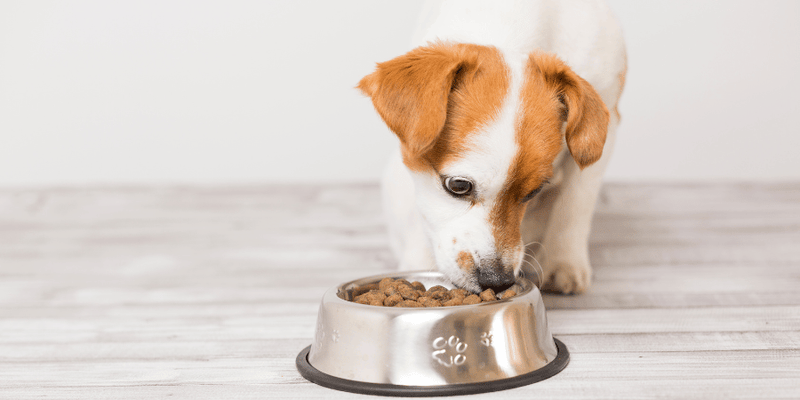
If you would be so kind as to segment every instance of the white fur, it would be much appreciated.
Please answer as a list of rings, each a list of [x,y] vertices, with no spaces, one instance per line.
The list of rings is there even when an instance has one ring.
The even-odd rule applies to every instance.
[[[517,151],[514,126],[523,69],[528,54],[536,50],[554,53],[596,89],[612,113],[603,158],[582,171],[564,149],[554,163],[555,175],[547,189],[552,195],[545,201],[531,201],[522,226],[523,242],[540,242],[542,250],[535,255],[557,291],[578,292],[585,290],[591,278],[587,243],[591,219],[603,172],[610,156],[617,122],[614,108],[621,90],[619,77],[625,66],[624,44],[619,26],[605,3],[598,0],[542,0],[504,1],[453,0],[426,9],[439,11],[419,46],[437,40],[491,45],[500,49],[512,73],[510,94],[504,101],[500,116],[474,136],[477,142],[472,151],[446,166],[442,174],[474,178],[482,201],[471,207],[468,202],[451,197],[443,190],[439,177],[426,173],[411,173],[402,163],[398,152],[390,162],[383,180],[384,200],[392,246],[404,269],[440,269],[456,284],[474,291],[478,289],[477,281],[463,272],[455,262],[460,251],[467,251],[477,260],[496,251],[488,217],[498,193],[506,182],[509,164]],[[522,262],[522,242],[516,252],[519,266]]]

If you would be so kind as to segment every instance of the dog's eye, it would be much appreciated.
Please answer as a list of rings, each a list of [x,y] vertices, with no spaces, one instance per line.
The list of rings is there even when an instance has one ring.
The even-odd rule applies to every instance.
[[[467,179],[459,177],[447,177],[444,181],[444,186],[447,191],[456,196],[465,196],[471,193],[473,188],[473,185],[471,181]]]
[[[534,190],[524,197],[522,201],[523,203],[528,201],[530,200],[538,194],[542,189],[541,185],[540,187]]]

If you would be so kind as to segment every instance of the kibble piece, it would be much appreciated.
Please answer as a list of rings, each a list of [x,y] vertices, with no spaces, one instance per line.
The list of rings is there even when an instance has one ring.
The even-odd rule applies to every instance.
[[[399,293],[396,287],[397,286],[389,286],[384,289],[384,294],[387,296],[391,296]]]
[[[443,291],[447,292],[448,290],[448,289],[440,285],[434,285],[436,286],[432,286],[428,291]]]
[[[355,302],[359,304],[363,304],[368,305],[370,304],[370,300],[366,297],[363,295],[356,297],[354,301]]]
[[[450,299],[451,297],[449,292],[441,291],[436,292],[430,293],[430,297],[442,301],[446,301]]]
[[[441,307],[443,303],[438,300],[429,298],[428,299],[422,302],[418,302],[420,303],[425,307]]]
[[[462,305],[463,301],[466,298],[458,297],[452,297],[451,299],[443,303],[444,306],[455,306]]]
[[[383,305],[385,306],[392,307],[400,303],[404,300],[399,294],[393,294],[395,295],[388,296],[384,301]]]
[[[352,293],[354,297],[364,294],[370,291],[371,290],[378,289],[378,283],[373,283],[369,284],[354,288]]]
[[[385,300],[386,296],[382,291],[378,290],[372,290],[363,295],[366,296],[370,302],[376,301],[381,303]]]
[[[511,289],[507,289],[506,291],[502,293],[501,298],[501,299],[505,299],[510,298],[516,296],[517,293],[513,290]]]
[[[411,282],[405,279],[399,278],[394,281],[394,284],[398,286],[403,285],[412,286]]]
[[[397,288],[398,291],[403,298],[407,300],[417,300],[419,296],[420,298],[418,291],[407,285],[399,285]]]
[[[497,299],[496,295],[493,289],[489,288],[480,293],[480,297],[482,301],[487,302],[493,301]]]
[[[437,285],[429,289],[425,292],[425,296],[440,300],[446,301],[450,298],[450,294],[448,290],[441,286]]]
[[[471,305],[481,303],[481,298],[477,295],[474,294],[467,296],[462,302],[463,305]]]
[[[410,300],[403,300],[403,301],[395,305],[395,307],[422,307],[424,306],[416,301]]]
[[[391,284],[395,281],[391,278],[388,278],[388,277],[381,280],[378,285],[380,290],[384,291],[389,287],[393,285]]]
[[[425,285],[418,281],[416,281],[411,284],[411,286],[415,289],[424,292],[426,291]]]
[[[471,293],[467,291],[468,290],[458,288],[460,289],[454,289],[450,290],[450,299],[459,298],[463,300],[463,299]]]

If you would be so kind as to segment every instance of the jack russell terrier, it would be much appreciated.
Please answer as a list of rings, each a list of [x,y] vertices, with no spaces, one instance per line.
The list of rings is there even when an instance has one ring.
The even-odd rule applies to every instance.
[[[375,109],[399,140],[399,149],[389,163],[381,185],[392,249],[399,258],[401,269],[438,269],[455,285],[477,293],[484,288],[510,286],[523,268],[539,275],[542,289],[565,293],[581,293],[589,287],[592,273],[588,253],[588,234],[603,172],[609,160],[619,119],[617,104],[625,82],[626,58],[621,28],[607,5],[602,0],[573,0],[471,1],[445,1],[423,39],[424,45],[392,60],[377,64],[376,71],[362,79],[357,87],[372,99]],[[532,263],[541,265],[535,273]]]

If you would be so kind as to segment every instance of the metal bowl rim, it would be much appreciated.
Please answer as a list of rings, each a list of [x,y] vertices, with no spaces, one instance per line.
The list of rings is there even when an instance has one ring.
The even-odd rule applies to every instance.
[[[431,386],[410,386],[390,384],[383,384],[357,381],[337,377],[318,370],[309,362],[308,357],[311,345],[300,351],[296,359],[295,365],[300,375],[311,382],[331,389],[354,393],[370,395],[410,397],[447,396],[476,394],[500,391],[528,385],[547,379],[559,373],[566,368],[570,360],[570,354],[566,345],[558,339],[553,338],[557,351],[556,357],[546,365],[540,368],[523,375],[492,381]]]

